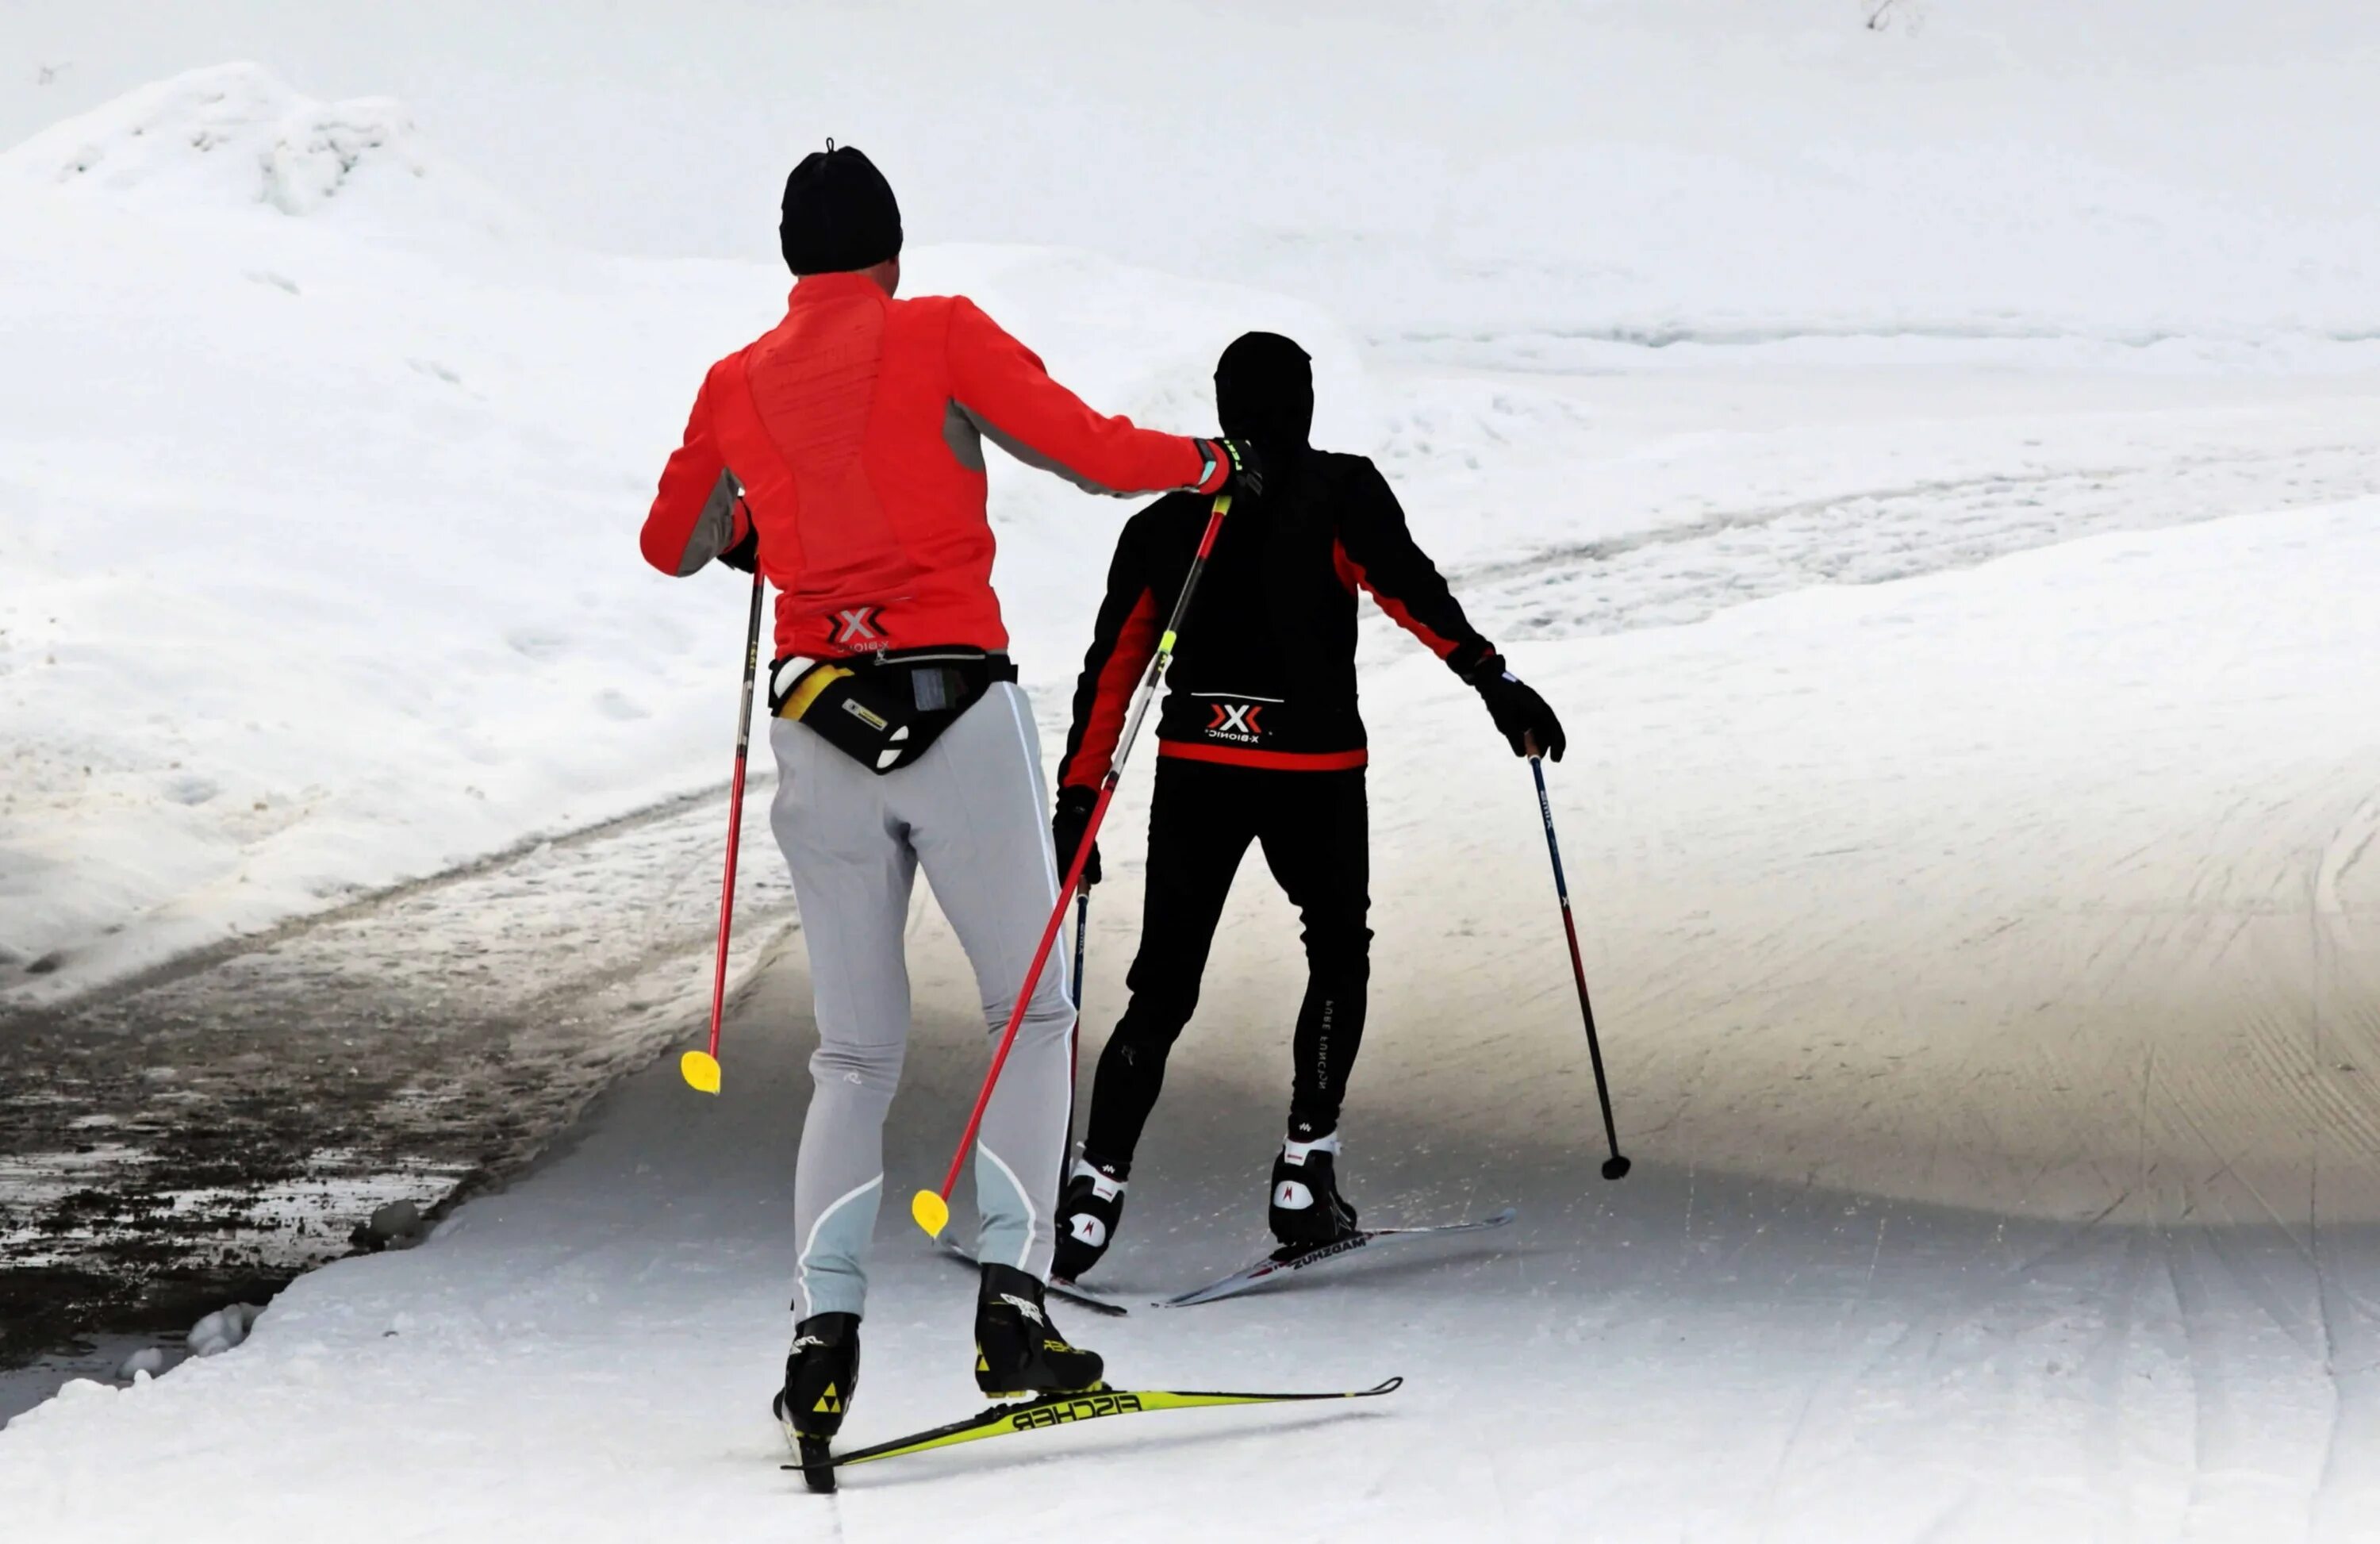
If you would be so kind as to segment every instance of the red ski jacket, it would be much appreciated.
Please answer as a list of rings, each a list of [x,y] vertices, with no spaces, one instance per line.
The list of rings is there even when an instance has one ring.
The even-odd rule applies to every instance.
[[[1213,465],[1196,439],[1136,428],[1128,419],[1098,415],[1047,374],[1039,359],[964,297],[896,300],[858,273],[801,278],[777,327],[710,368],[698,396],[681,446],[670,456],[641,536],[644,556],[665,574],[691,575],[758,526],[759,567],[778,590],[775,651],[822,659],[885,649],[958,644],[1001,650],[1008,641],[990,579],[996,544],[987,516],[982,438],[1092,491],[1129,496],[1176,489],[1219,491],[1229,468]]]

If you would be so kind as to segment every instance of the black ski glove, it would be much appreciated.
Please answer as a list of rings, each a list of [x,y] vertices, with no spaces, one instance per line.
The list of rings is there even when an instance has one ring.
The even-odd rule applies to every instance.
[[[717,561],[748,575],[754,573],[757,565],[759,546],[756,523],[748,527],[744,538],[718,554]]]
[[[1215,439],[1197,442],[1213,465],[1226,468],[1225,480],[1212,492],[1218,494],[1244,494],[1254,498],[1262,494],[1264,483],[1261,463],[1252,442],[1243,439]]]
[[[1474,670],[1469,679],[1487,705],[1497,730],[1506,737],[1516,756],[1527,756],[1532,742],[1539,752],[1559,762],[1566,747],[1566,736],[1556,715],[1542,697],[1509,671],[1501,655],[1491,655]]]
[[[1070,785],[1061,789],[1052,823],[1052,833],[1058,870],[1062,877],[1069,871],[1076,851],[1084,840],[1098,796],[1098,791],[1090,786]],[[1081,881],[1086,888],[1099,883],[1102,877],[1099,850],[1093,843]]]

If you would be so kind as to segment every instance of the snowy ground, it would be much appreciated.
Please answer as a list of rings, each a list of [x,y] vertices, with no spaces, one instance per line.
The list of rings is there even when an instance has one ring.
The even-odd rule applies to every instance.
[[[1235,1304],[1069,1325],[1150,1383],[1340,1385],[1404,1373],[1407,1391],[1361,1413],[1156,1416],[857,1473],[831,1504],[782,1474],[763,1401],[782,1343],[787,1165],[797,1136],[806,983],[794,963],[768,977],[730,1028],[726,1096],[697,1101],[661,1066],[627,1083],[561,1157],[523,1184],[465,1207],[426,1247],[316,1272],[281,1297],[244,1348],[125,1393],[80,1386],[8,1428],[0,1492],[49,1537],[94,1539],[188,1530],[190,1488],[204,1488],[212,1533],[437,1537],[488,1528],[555,1538],[837,1526],[844,1538],[1037,1538],[1060,1526],[1189,1538],[1232,1526],[1304,1537],[2365,1539],[2380,1500],[2380,1308],[2358,1284],[2379,1262],[2374,959],[2351,923],[2373,905],[2373,731],[2339,706],[2380,689],[2380,620],[2361,599],[2380,566],[2373,501],[2087,541],[1931,578],[1755,602],[1705,623],[1542,650],[1582,747],[1555,775],[1636,1174],[1617,1187],[1593,1178],[1592,1102],[1523,779],[1485,741],[1419,729],[1448,693],[1425,668],[1381,672],[1379,1005],[1352,1129],[1359,1199],[1381,1220],[1523,1206],[1518,1236],[1381,1259]],[[1195,1281],[1256,1247],[1292,976],[1277,902],[1235,914],[1148,1150],[1111,1285],[1146,1293]],[[965,1283],[889,1214],[856,1437],[966,1409]],[[964,967],[929,909],[917,930],[921,1048],[895,1116],[892,1192],[929,1178],[978,1065]],[[1123,883],[1099,896],[1092,1022],[1112,1012],[1133,906]]]

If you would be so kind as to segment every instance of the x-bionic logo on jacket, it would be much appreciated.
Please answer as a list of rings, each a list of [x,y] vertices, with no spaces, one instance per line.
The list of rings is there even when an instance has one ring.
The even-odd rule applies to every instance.
[[[1259,744],[1263,734],[1258,719],[1263,704],[1217,701],[1212,704],[1212,716],[1206,732],[1209,736],[1246,745]]]
[[[835,610],[832,640],[835,648],[858,651],[875,651],[889,649],[890,643],[882,620],[883,608],[876,604]]]

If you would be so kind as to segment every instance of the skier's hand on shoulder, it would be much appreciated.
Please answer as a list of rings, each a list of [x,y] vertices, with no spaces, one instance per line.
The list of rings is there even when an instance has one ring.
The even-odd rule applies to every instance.
[[[1253,444],[1249,440],[1216,439],[1198,441],[1211,469],[1199,485],[1198,492],[1212,494],[1242,494],[1252,497],[1260,496],[1263,491],[1263,468]],[[1220,472],[1221,480],[1215,480]]]
[[[1098,790],[1089,786],[1069,785],[1060,789],[1052,822],[1052,833],[1058,870],[1062,876],[1070,870],[1075,854],[1084,840],[1098,796]],[[1082,877],[1085,888],[1098,883],[1102,879],[1100,855],[1094,842]]]
[[[1559,720],[1542,696],[1510,672],[1501,655],[1491,655],[1474,671],[1469,679],[1487,705],[1497,730],[1506,737],[1516,756],[1526,757],[1533,749],[1559,762],[1566,748],[1566,737]]]

